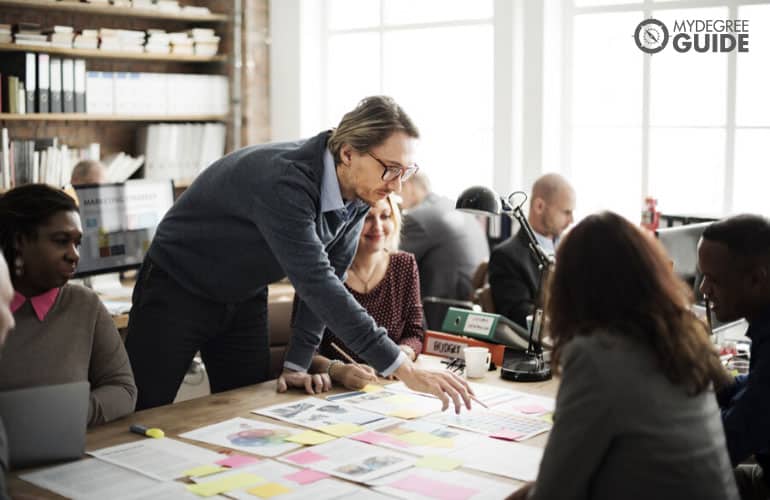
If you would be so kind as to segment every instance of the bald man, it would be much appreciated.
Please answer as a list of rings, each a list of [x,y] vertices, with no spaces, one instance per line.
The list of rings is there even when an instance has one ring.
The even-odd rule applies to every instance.
[[[71,183],[73,186],[95,184],[105,184],[108,180],[106,167],[101,162],[94,160],[83,160],[74,165],[71,177]]]
[[[491,253],[488,270],[490,286],[496,312],[526,328],[526,316],[533,313],[539,278],[537,263],[529,248],[529,241],[524,231],[520,228],[516,234],[496,247]],[[557,174],[545,174],[536,181],[532,188],[528,218],[539,244],[547,254],[553,255],[562,233],[573,221],[573,212],[575,205],[575,192],[565,178]]]
[[[5,259],[0,251],[0,347],[1,349],[9,332],[14,326],[14,318],[10,309],[10,304],[13,298],[14,293]],[[0,419],[0,499],[10,498],[7,493],[5,485],[5,475],[9,467],[7,441],[3,424],[2,419]]]

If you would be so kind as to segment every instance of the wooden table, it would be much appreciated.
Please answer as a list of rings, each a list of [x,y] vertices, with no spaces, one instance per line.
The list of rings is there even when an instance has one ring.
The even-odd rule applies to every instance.
[[[89,430],[87,435],[86,450],[93,450],[147,438],[128,432],[129,425],[136,423],[163,429],[166,436],[218,451],[220,447],[196,441],[185,440],[177,435],[235,417],[244,417],[276,423],[277,421],[250,413],[254,409],[270,405],[298,400],[309,395],[296,390],[281,394],[276,393],[274,380],[264,383],[139,412],[114,422]],[[537,395],[554,397],[559,383],[555,380],[532,383],[517,383],[501,380],[498,370],[490,371],[484,379],[475,379],[474,381],[508,388]],[[8,478],[9,491],[13,499],[18,495],[24,498],[58,499],[63,498],[47,490],[41,489],[18,478],[19,475],[32,469],[12,471]],[[443,369],[438,357],[422,355],[417,363],[421,368]],[[523,442],[529,446],[544,447],[548,434],[541,434]],[[520,482],[497,476],[489,476],[511,483],[512,492]],[[346,392],[344,388],[336,387],[330,392],[322,395]],[[279,425],[292,426],[283,421]]]

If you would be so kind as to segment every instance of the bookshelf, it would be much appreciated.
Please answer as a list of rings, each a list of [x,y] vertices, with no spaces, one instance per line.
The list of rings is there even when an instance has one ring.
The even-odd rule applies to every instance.
[[[87,147],[91,143],[99,143],[102,158],[121,151],[134,156],[142,154],[138,133],[142,128],[159,123],[220,123],[225,125],[225,153],[238,148],[245,133],[241,129],[241,88],[253,82],[253,77],[237,85],[241,72],[246,73],[241,64],[241,26],[235,27],[236,20],[245,24],[241,0],[180,0],[180,5],[205,6],[212,10],[211,14],[176,12],[50,0],[0,0],[0,24],[37,23],[44,27],[55,25],[73,26],[75,30],[105,28],[135,30],[161,29],[171,32],[185,31],[194,27],[212,28],[220,38],[218,54],[211,56],[122,52],[0,43],[0,59],[11,52],[45,54],[56,57],[86,59],[87,71],[117,73],[158,73],[226,76],[229,83],[229,101],[226,114],[199,113],[178,109],[172,114],[146,113],[36,113],[20,114],[0,112],[0,128],[7,128],[11,138],[30,139],[58,137],[62,143],[77,148]],[[263,31],[267,26],[267,0],[247,0],[247,9],[257,10]],[[267,83],[266,57],[263,66],[257,66],[259,79]],[[260,131],[267,130],[267,116],[252,124]]]

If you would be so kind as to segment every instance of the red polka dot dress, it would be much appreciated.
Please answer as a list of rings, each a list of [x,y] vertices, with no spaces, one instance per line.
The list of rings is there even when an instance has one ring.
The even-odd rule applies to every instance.
[[[420,287],[418,270],[414,254],[399,251],[391,253],[388,268],[383,279],[367,293],[360,293],[345,286],[374,319],[378,326],[386,327],[389,337],[397,344],[409,345],[418,355],[422,350],[424,333],[423,310],[420,298]],[[330,345],[332,341],[360,362],[364,361],[351,351],[327,328],[318,352],[332,360],[342,358]]]

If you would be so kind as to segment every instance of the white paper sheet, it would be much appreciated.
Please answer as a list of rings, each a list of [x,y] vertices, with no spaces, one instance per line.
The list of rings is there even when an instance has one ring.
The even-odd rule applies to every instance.
[[[441,402],[437,399],[409,393],[408,392],[390,391],[386,388],[381,391],[365,393],[361,392],[350,392],[327,397],[327,401],[339,402],[354,406],[359,409],[395,417],[410,418],[432,414],[441,410]],[[409,417],[403,417],[407,413],[412,415]]]
[[[168,438],[160,439],[145,439],[125,444],[87,452],[91,455],[102,460],[127,468],[159,480],[172,480],[183,476],[183,472],[194,467],[212,463],[223,458],[221,454],[196,446]]]
[[[100,460],[92,459],[86,459],[21,475],[20,478],[37,486],[54,492],[64,497],[87,500],[121,499],[130,495],[147,491],[157,486],[159,482],[146,476]]]
[[[350,439],[369,443],[375,445],[420,456],[429,455],[445,455],[469,446],[474,446],[480,439],[490,439],[475,433],[467,431],[422,419],[406,421],[393,419],[389,419],[389,421],[380,426],[374,426],[369,430],[349,436]],[[431,437],[435,437],[436,441],[421,443],[421,441],[428,441]]]
[[[302,445],[284,441],[284,438],[299,432],[299,430],[250,419],[238,417],[191,431],[180,435],[180,437],[204,442],[262,456],[276,456],[301,447]]]
[[[299,465],[355,482],[364,483],[373,479],[411,467],[417,459],[407,454],[394,452],[383,448],[365,444],[343,438],[324,444],[306,448],[301,451],[281,456],[279,460],[295,465]]]
[[[536,479],[543,453],[542,449],[517,443],[487,438],[482,438],[473,446],[454,451],[447,456],[451,458],[455,458],[462,461],[464,467],[523,481],[532,481]]]
[[[309,397],[296,402],[280,404],[252,410],[253,413],[273,418],[297,425],[314,429],[319,429],[329,425],[348,423],[363,426],[383,421],[385,417],[380,414],[362,410],[344,403],[335,402]]]
[[[524,397],[529,395],[522,392],[496,386],[471,382],[469,384],[478,400],[490,407],[494,406]],[[425,397],[432,397],[429,395],[413,391],[406,386],[402,381],[385,386],[387,390],[421,395]]]
[[[536,417],[505,413],[477,408],[469,412],[464,412],[458,415],[451,412],[446,412],[429,416],[428,420],[486,435],[491,435],[505,431],[520,434],[519,441],[528,439],[536,435],[550,430],[552,424]]]

